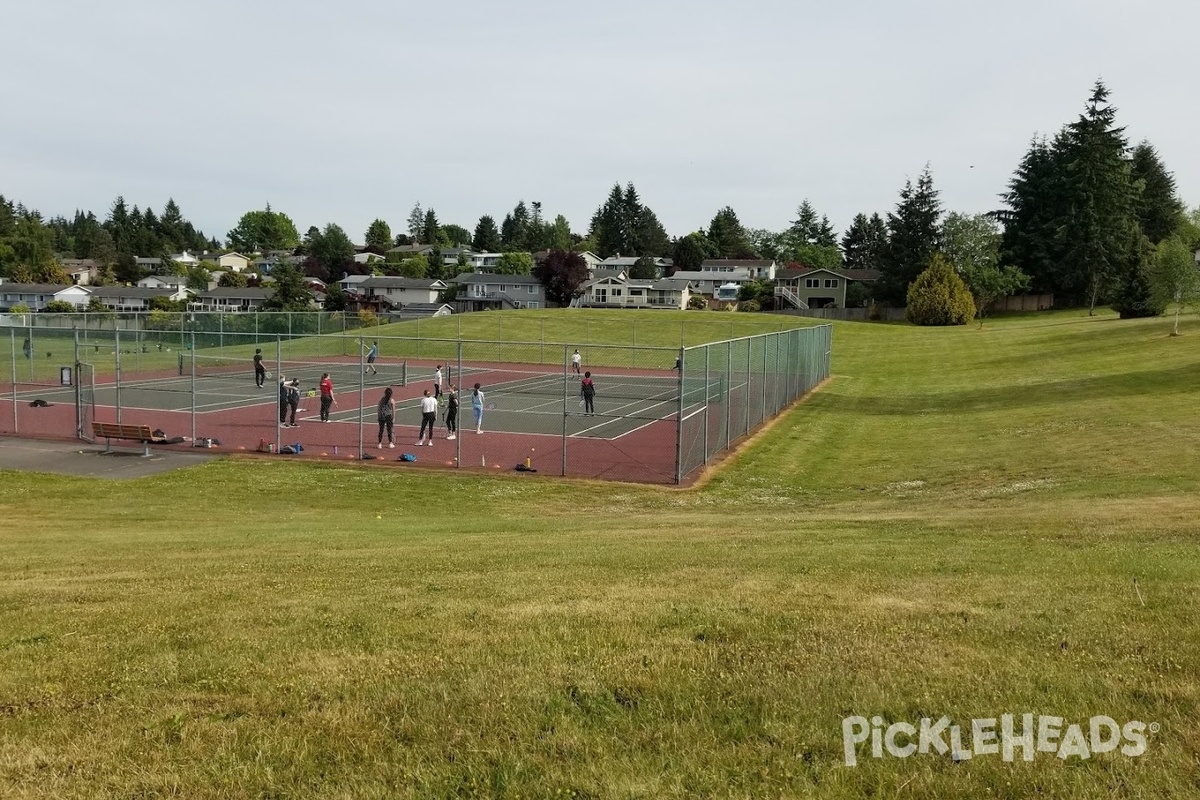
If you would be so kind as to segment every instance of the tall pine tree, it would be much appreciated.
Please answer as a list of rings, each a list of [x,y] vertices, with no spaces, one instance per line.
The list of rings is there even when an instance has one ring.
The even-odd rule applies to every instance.
[[[1175,178],[1164,166],[1155,148],[1147,141],[1142,141],[1133,150],[1131,157],[1131,175],[1136,193],[1135,208],[1141,229],[1152,244],[1156,245],[1173,235],[1182,222],[1183,206],[1177,195]]]
[[[878,287],[880,298],[899,305],[904,304],[909,286],[929,265],[934,254],[939,252],[941,244],[941,205],[928,165],[919,176],[916,187],[909,180],[900,194],[900,199],[895,212],[888,214],[888,244],[883,256]]]

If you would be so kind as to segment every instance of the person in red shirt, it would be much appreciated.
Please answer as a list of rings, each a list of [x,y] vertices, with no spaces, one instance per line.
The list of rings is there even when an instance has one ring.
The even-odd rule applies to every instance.
[[[321,378],[319,385],[320,397],[320,416],[321,422],[327,423],[331,421],[329,418],[330,407],[337,402],[334,397],[332,381],[328,373],[324,373]]]

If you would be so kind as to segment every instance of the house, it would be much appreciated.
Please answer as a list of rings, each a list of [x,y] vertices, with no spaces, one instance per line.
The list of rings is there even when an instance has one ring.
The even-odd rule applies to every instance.
[[[452,280],[451,283],[463,286],[464,290],[457,299],[461,305],[461,310],[476,311],[489,309],[524,308],[541,308],[546,305],[544,289],[539,281],[531,275],[512,275],[477,273],[462,273]]]
[[[680,270],[673,273],[671,277],[691,282],[695,293],[716,300],[736,299],[737,292],[742,286],[755,280],[753,273],[747,267],[739,267],[726,270]],[[732,298],[728,297],[732,292]]]
[[[421,244],[400,245],[386,250],[387,260],[397,262],[420,255],[429,255],[435,248],[431,245]]]
[[[404,277],[380,276],[369,276],[357,285],[357,291],[369,297],[379,297],[385,299],[391,306],[406,306],[412,303],[434,303],[447,288],[447,284],[441,280],[419,279]]]
[[[33,284],[0,282],[0,311],[9,311],[14,305],[24,305],[34,312],[41,311],[50,302],[56,299],[56,294],[69,287],[58,284]]]
[[[54,298],[56,300],[70,303],[77,309],[85,309],[89,302],[90,295],[89,290],[93,287],[89,287],[78,285],[67,287],[55,293]]]
[[[414,303],[406,304],[400,311],[391,313],[389,318],[403,320],[447,316],[453,314],[453,307],[447,303]]]
[[[492,273],[496,267],[504,253],[475,253],[469,256],[469,263],[475,272],[486,273]]]
[[[102,264],[92,259],[60,259],[59,263],[75,285],[89,285],[103,270]]]
[[[251,262],[249,258],[237,252],[216,252],[210,253],[206,251],[200,255],[200,262],[210,271],[215,270],[239,272],[247,271]]]
[[[137,287],[148,288],[166,288],[177,289],[186,287],[189,279],[185,276],[167,275],[152,275],[141,279],[137,283]]]
[[[273,296],[274,290],[269,288],[249,287],[242,288],[232,287],[220,287],[197,293],[188,307],[190,311],[232,313],[255,311],[260,310],[264,301]]]
[[[86,287],[90,298],[97,298],[108,310],[120,312],[135,312],[151,310],[150,302],[153,298],[160,297],[173,301],[186,300],[192,292],[183,286],[174,288],[168,287],[149,287],[101,286],[99,287]]]
[[[572,305],[579,307],[604,308],[651,308],[681,310],[686,309],[692,294],[692,287],[688,280],[674,277],[653,279],[630,279],[621,274],[616,276],[604,276],[584,283],[582,296]]]
[[[365,291],[361,288],[361,284],[374,276],[370,275],[355,275],[345,274],[337,283],[342,292],[353,295],[358,294],[365,294]]]
[[[859,282],[869,284],[877,280],[880,273],[876,270],[861,269],[840,271],[800,267],[781,270],[776,277],[775,297],[786,306],[800,309],[819,308],[845,308],[848,283]]]
[[[371,252],[361,252],[354,255],[353,260],[357,263],[367,265],[375,263],[382,263],[386,261],[385,256]]]
[[[619,254],[600,261],[596,266],[597,269],[630,273],[641,257],[624,257]],[[673,264],[672,258],[650,257],[656,270],[656,277],[663,277]]]
[[[604,261],[592,251],[574,251],[583,258],[590,272],[595,269]],[[533,254],[533,259],[535,264],[539,264],[545,260],[553,251],[549,250],[542,250]]]
[[[774,260],[766,259],[707,259],[702,262],[699,268],[700,272],[729,273],[744,271],[749,273],[751,280],[774,280],[777,272],[777,265]]]

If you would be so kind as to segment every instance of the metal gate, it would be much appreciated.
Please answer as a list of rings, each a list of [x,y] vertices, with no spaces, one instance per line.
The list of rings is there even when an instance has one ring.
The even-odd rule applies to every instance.
[[[76,413],[77,437],[91,443],[95,440],[92,431],[92,423],[95,419],[95,389],[94,366],[88,363],[76,362]]]

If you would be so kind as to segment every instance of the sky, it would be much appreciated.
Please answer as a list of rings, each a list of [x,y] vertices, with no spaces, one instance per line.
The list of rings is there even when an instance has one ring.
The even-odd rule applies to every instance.
[[[1148,138],[1175,176],[1184,203],[1200,205],[1200,105],[1192,99],[1199,49],[1200,5],[1192,0],[1008,0],[843,0],[837,3],[806,0],[615,0],[589,4],[548,0],[446,0],[435,2],[208,0],[49,0],[6,7],[0,49],[7,79],[0,84],[0,194],[50,216],[88,209],[104,219],[115,197],[158,212],[172,196],[196,227],[222,241],[244,212],[270,206],[289,215],[300,230],[337,222],[359,243],[372,219],[383,218],[399,234],[414,203],[470,230],[484,213],[500,221],[520,200],[541,202],[548,220],[561,213],[581,235],[615,183],[632,183],[672,236],[703,228],[726,205],[750,228],[785,229],[806,197],[842,231],[857,213],[892,211],[900,190],[928,164],[947,211],[991,211],[1034,135],[1055,132],[1080,113],[1096,79],[1105,80],[1132,144]]]

